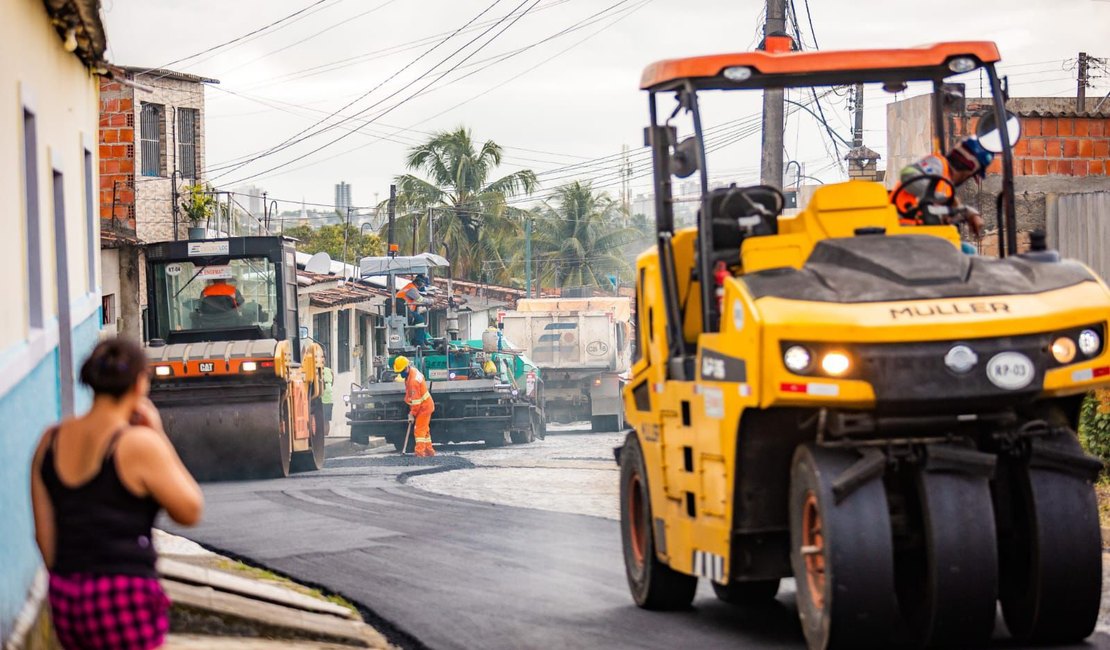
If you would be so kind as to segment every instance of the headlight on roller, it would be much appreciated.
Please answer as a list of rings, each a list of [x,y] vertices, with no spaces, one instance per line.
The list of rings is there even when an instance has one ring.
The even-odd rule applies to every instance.
[[[1101,342],[1099,334],[1094,329],[1086,329],[1081,331],[1078,337],[1078,343],[1079,349],[1084,355],[1089,357],[1095,355],[1099,350],[1101,346]]]
[[[241,364],[240,368],[242,372],[253,372],[257,370],[257,363],[254,361],[245,361]]]
[[[169,377],[172,373],[172,368],[169,366],[155,366],[155,375],[159,377]]]
[[[1070,363],[1075,359],[1077,350],[1075,342],[1069,337],[1063,336],[1056,339],[1051,346],[1051,352],[1054,359],[1061,364],[1066,364]]]
[[[796,374],[801,374],[809,370],[812,362],[812,356],[808,349],[799,345],[795,345],[786,349],[784,353],[784,365],[792,372]]]
[[[840,352],[829,352],[824,355],[821,360],[821,367],[823,372],[831,376],[839,376],[844,374],[851,368],[851,361],[847,354]]]

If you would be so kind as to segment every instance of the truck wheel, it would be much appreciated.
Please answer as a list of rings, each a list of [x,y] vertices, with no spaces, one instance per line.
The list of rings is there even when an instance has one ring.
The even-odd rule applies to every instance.
[[[656,553],[650,495],[642,451],[635,432],[627,437],[621,456],[621,476],[620,483],[622,544],[628,583],[634,600],[638,606],[651,610],[675,610],[689,607],[695,595],[698,578],[674,570],[659,560]]]
[[[596,433],[599,432],[618,432],[618,417],[614,415],[591,416],[591,431]]]
[[[513,430],[510,435],[513,444],[528,444],[535,441],[535,437],[533,429],[530,426],[528,429],[520,430]]]
[[[808,647],[812,649],[890,647],[898,611],[896,606],[892,534],[886,495],[881,478],[868,480],[838,502],[833,493],[833,482],[860,458],[855,452],[822,448],[807,444],[798,447],[794,455],[790,479],[789,506],[791,541],[791,562],[796,583],[798,612]]]
[[[1072,435],[1060,435],[1034,447],[1031,457],[1001,463],[997,489],[1006,490],[1010,501],[1010,525],[1000,524],[1000,598],[1004,618],[1010,633],[1024,643],[1051,644],[1076,643],[1092,634],[1098,618],[1102,580],[1101,540],[1097,500],[1090,476],[1099,469],[1097,461],[1085,459],[1078,441]]]
[[[501,447],[511,443],[512,441],[509,431],[503,431],[485,438],[484,441],[486,446],[492,448]]]
[[[369,431],[367,427],[351,425],[350,440],[355,443],[363,445],[368,445],[369,441]]]
[[[293,453],[291,460],[291,470],[295,472],[314,471],[323,469],[326,455],[326,428],[327,424],[324,414],[323,404],[318,403],[313,405],[309,421],[310,435],[310,449],[306,451]]]
[[[745,582],[731,582],[727,585],[722,585],[712,582],[714,592],[719,600],[730,604],[742,606],[755,606],[764,605],[773,601],[778,592],[780,584],[780,579]]]

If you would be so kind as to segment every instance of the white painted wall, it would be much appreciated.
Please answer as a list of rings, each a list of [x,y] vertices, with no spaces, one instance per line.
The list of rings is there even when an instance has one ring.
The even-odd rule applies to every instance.
[[[47,16],[42,0],[5,0],[0,29],[0,119],[0,179],[0,232],[7,233],[0,241],[0,276],[5,279],[4,301],[0,314],[0,354],[35,337],[29,326],[29,305],[28,270],[31,264],[41,265],[44,320],[49,325],[56,317],[55,239],[52,171],[56,168],[64,174],[64,195],[71,303],[79,303],[86,315],[90,299],[100,292],[91,286],[98,280],[99,220],[90,240],[88,220],[99,216],[86,214],[86,191],[84,175],[84,153],[86,146],[92,153],[94,197],[98,195],[98,82],[74,54],[66,52]],[[38,191],[41,236],[39,249],[28,256],[24,164],[23,106],[30,108],[36,116]],[[95,268],[91,279],[87,269],[91,250]],[[75,321],[83,315],[74,311]]]

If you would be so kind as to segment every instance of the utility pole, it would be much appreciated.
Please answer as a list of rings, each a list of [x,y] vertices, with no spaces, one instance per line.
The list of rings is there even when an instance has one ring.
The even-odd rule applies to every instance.
[[[1078,65],[1076,111],[1082,113],[1085,109],[1085,91],[1089,82],[1089,72],[1088,68],[1090,60],[1086,52],[1080,52],[1078,56]]]
[[[525,249],[526,283],[526,298],[532,298],[532,248],[531,244],[532,228],[532,215],[530,211],[526,217],[525,232]]]
[[[857,83],[854,88],[853,99],[854,120],[853,141],[852,148],[858,148],[863,146],[863,135],[864,85],[861,83]]]
[[[783,141],[784,119],[784,91],[780,89],[765,89],[763,99],[761,183],[780,189],[783,184]],[[767,0],[766,19],[764,30],[764,44],[768,36],[785,33],[785,0]]]
[[[391,257],[396,257],[398,249],[395,239],[395,221],[396,199],[396,186],[391,183],[390,190],[390,196],[388,204],[387,248],[387,254]]]
[[[629,159],[629,145],[623,145],[620,171],[621,183],[621,200],[625,220],[630,216],[630,195],[631,165]]]
[[[346,221],[344,231],[344,239],[343,258],[342,262],[344,267],[344,280],[346,280],[348,275],[347,259],[348,243],[350,228],[351,206],[347,207]]]

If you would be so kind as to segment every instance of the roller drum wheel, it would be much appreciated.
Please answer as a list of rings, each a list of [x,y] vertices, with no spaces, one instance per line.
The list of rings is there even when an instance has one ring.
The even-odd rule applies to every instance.
[[[779,579],[745,582],[731,582],[727,585],[712,583],[713,590],[718,599],[729,604],[748,607],[766,605],[774,601],[780,586]]]
[[[1007,461],[1003,475],[1009,495],[1012,521],[1008,524],[1000,522],[999,528],[1006,533],[1001,537],[1001,601],[1004,618],[1011,634],[1026,643],[1051,644],[1078,642],[1091,634],[1097,622],[1102,588],[1102,553],[1097,501],[1091,479],[1081,471],[1067,471],[1068,465],[1040,462],[1035,448],[1032,457]],[[1083,452],[1073,435],[1060,435],[1045,446],[1079,459]]]
[[[288,474],[289,453],[288,438],[283,436],[281,423],[282,403],[276,393],[272,400],[249,402],[218,403],[214,394],[211,400],[197,400],[184,404],[159,402],[159,395],[155,394],[156,404],[159,408],[167,434],[189,471],[200,481],[225,480],[242,480],[280,477]]]
[[[626,440],[620,459],[621,533],[627,580],[634,600],[638,606],[651,610],[674,610],[688,608],[693,600],[698,582],[697,578],[674,570],[659,560],[656,553],[650,495],[642,450],[635,433],[630,433]]]
[[[306,451],[296,452],[292,455],[291,468],[294,472],[314,471],[323,469],[326,455],[326,423],[323,404],[315,403],[312,407],[309,421],[310,435],[310,449]]]
[[[287,401],[283,399],[280,410],[281,416],[280,424],[278,434],[278,463],[270,468],[268,473],[270,478],[283,478],[288,476],[291,470],[292,454],[290,425],[289,422]]]
[[[924,557],[910,570],[914,576],[898,576],[918,583],[903,588],[900,595],[913,602],[903,602],[903,611],[914,639],[925,645],[972,648],[985,644],[990,638],[995,623],[998,576],[998,555],[989,477],[953,472],[934,472],[922,467],[917,476],[918,497],[920,502]]]
[[[869,479],[837,502],[832,487],[835,480],[860,458],[853,451],[825,449],[809,444],[797,447],[791,473],[789,510],[791,533],[791,561],[796,583],[798,610],[808,647],[812,650],[835,648],[889,648],[898,617],[895,596],[893,546],[887,498],[881,478]]]

